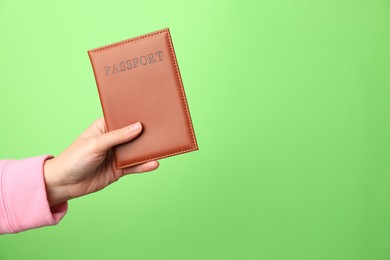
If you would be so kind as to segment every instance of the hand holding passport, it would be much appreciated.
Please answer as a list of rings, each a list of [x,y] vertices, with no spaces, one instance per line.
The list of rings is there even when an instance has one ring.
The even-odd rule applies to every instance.
[[[109,132],[139,121],[143,126],[143,133],[136,139],[128,143],[122,144],[114,147],[114,155],[117,169],[128,167],[163,158],[197,150],[198,148],[182,81],[169,30],[168,28],[94,49],[88,51],[95,77],[106,125]]]

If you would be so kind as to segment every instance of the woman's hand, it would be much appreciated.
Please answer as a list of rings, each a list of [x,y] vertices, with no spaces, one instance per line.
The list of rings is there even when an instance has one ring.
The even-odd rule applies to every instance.
[[[142,125],[138,123],[114,131],[108,132],[105,124],[104,117],[97,120],[86,130],[63,152],[57,157],[45,161],[44,168],[44,176],[49,204],[53,206],[65,201],[91,193],[102,189],[127,174],[132,173],[138,173],[150,171],[157,169],[159,165],[157,161],[154,161],[131,167],[117,170],[115,166],[113,154],[111,148],[116,145],[128,142],[136,138],[142,132]]]

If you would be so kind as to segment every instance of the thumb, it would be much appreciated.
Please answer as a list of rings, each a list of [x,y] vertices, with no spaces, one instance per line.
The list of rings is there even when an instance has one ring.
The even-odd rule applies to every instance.
[[[97,140],[98,148],[103,151],[106,151],[113,147],[113,146],[121,144],[129,141],[134,139],[135,138],[141,133],[142,129],[142,124],[139,122],[130,125],[123,128],[112,131],[96,136]]]

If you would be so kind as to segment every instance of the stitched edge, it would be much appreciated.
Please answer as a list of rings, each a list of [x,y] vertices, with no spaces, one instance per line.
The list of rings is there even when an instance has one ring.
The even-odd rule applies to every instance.
[[[144,38],[146,38],[152,36],[157,35],[164,32],[168,32],[168,30],[167,29],[163,29],[163,30],[155,32],[148,34],[143,35],[126,40],[111,44],[95,49],[90,50],[89,52],[96,52],[100,51],[114,47],[124,44],[134,41]]]
[[[9,217],[9,212],[6,203],[6,195],[4,191],[5,191],[4,187],[4,183],[3,179],[5,174],[4,174],[7,167],[10,164],[11,160],[10,160],[5,163],[3,168],[1,172],[1,183],[2,197],[2,201],[4,208],[6,219],[7,222],[12,232],[16,233],[17,232],[13,225],[12,226],[10,215]]]
[[[157,35],[163,33],[167,33],[167,36],[169,44],[169,48],[171,53],[171,57],[175,67],[176,73],[177,78],[182,98],[182,103],[185,108],[187,120],[187,123],[190,129],[193,144],[192,148],[179,151],[173,153],[165,154],[144,160],[139,161],[127,164],[120,165],[117,167],[122,168],[132,166],[146,162],[175,155],[181,154],[187,152],[192,151],[197,149],[196,141],[193,128],[190,117],[188,106],[184,92],[184,88],[182,82],[180,74],[171,39],[169,29],[164,29],[159,31],[143,35],[126,40],[115,43],[95,49],[88,51],[91,52],[97,52],[131,42],[141,39]]]
[[[157,33],[153,33],[146,36],[144,37],[152,36],[159,33],[164,32],[166,31],[169,44],[169,48],[171,53],[171,57],[173,62],[175,66],[176,74],[182,98],[182,104],[184,105],[186,113],[187,121],[188,126],[189,126],[192,138],[193,146],[192,148],[183,150],[173,153],[165,154],[152,158],[127,164],[121,165],[118,167],[123,168],[128,167],[134,165],[141,164],[141,163],[161,158],[163,158],[175,155],[180,154],[194,150],[196,150],[196,143],[189,113],[185,95],[184,93],[183,86],[180,74],[175,56],[174,49],[173,51],[173,46],[170,35],[169,30],[165,29],[162,31]]]
[[[180,89],[182,97],[182,101],[184,105],[186,111],[187,121],[189,127],[191,131],[191,134],[194,147],[196,147],[196,142],[194,134],[194,131],[190,117],[190,115],[186,98],[184,91],[184,89],[181,78],[178,66],[173,48],[173,45],[171,39],[170,34],[168,31],[167,37],[169,41],[172,58],[175,66],[177,78],[180,86]]]
[[[139,161],[127,164],[121,165],[120,164],[119,168],[124,168],[137,165],[140,164],[151,161],[168,157],[180,154],[187,152],[196,150],[196,146],[194,146],[194,147],[176,152],[167,154],[165,154],[155,157]]]

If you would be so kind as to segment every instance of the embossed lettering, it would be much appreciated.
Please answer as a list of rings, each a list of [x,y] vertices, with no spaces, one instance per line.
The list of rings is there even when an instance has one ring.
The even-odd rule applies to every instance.
[[[133,68],[131,60],[128,60],[126,61],[127,69],[132,69]]]
[[[146,56],[141,56],[139,62],[140,60],[140,64],[142,65],[146,65],[147,64],[147,60]]]
[[[108,76],[110,72],[110,66],[105,66],[104,69],[105,67],[105,72],[106,76]]]
[[[113,66],[113,69],[112,74],[117,73],[121,72],[120,71],[115,63]]]
[[[125,71],[126,70],[125,63],[124,62],[120,62],[119,65],[121,71]]]
[[[155,53],[158,55],[159,58],[159,61],[162,61],[162,53],[164,52],[161,51],[159,51]]]
[[[138,57],[132,57],[125,60],[119,61],[111,66],[107,65],[108,66],[104,66],[104,71],[106,76],[107,76],[127,71],[136,68],[140,68],[139,64],[140,65],[144,66],[163,61],[163,51],[155,51],[157,52],[146,54],[147,55],[142,55]]]
[[[136,68],[139,61],[139,59],[137,58],[133,58],[133,62],[134,68]]]
[[[148,54],[149,62],[150,64],[156,62],[157,62],[154,58],[154,54],[152,53],[150,54]]]

